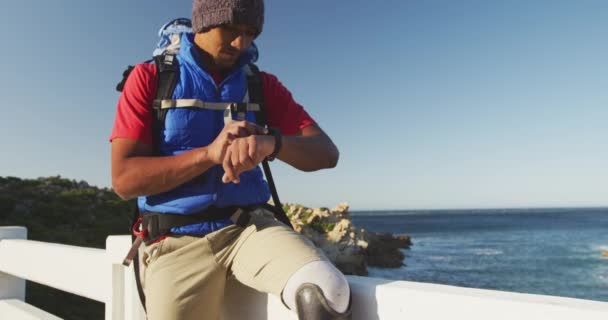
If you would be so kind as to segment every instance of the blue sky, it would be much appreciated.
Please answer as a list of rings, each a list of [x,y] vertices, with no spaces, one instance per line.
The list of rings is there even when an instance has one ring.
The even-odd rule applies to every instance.
[[[259,67],[277,75],[337,144],[342,154],[337,169],[304,174],[282,164],[272,164],[282,201],[329,207],[346,200],[353,209],[389,209],[596,206],[608,206],[608,130],[605,123],[608,118],[608,2],[599,0],[493,1],[408,0],[362,1],[310,1],[267,0],[264,32],[257,41],[260,51]],[[190,16],[191,1],[145,0],[119,1],[21,0],[0,3],[0,23],[3,27],[0,87],[4,110],[0,122],[1,146],[0,175],[32,178],[59,174],[70,179],[85,180],[99,186],[110,186],[109,138],[118,96],[114,88],[125,66],[148,59],[156,43],[158,27],[174,17]]]

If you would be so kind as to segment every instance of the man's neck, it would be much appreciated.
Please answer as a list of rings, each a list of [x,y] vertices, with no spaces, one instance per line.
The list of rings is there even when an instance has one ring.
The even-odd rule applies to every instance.
[[[220,74],[224,76],[229,73],[230,69],[222,68],[216,65],[213,59],[210,54],[203,49],[194,41],[192,46],[193,50],[193,55],[196,61],[200,67],[209,72]]]

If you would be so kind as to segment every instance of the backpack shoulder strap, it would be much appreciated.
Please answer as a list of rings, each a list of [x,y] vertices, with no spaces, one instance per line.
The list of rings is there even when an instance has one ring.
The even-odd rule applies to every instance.
[[[161,104],[162,100],[171,99],[179,78],[179,62],[174,53],[164,53],[153,58],[153,60],[149,60],[143,63],[149,63],[153,61],[156,67],[158,76],[157,83],[158,83],[154,101],[152,106],[154,115],[153,128],[153,138],[155,148],[158,150],[159,145],[160,133],[164,125],[167,110],[161,110]],[[130,74],[131,74],[135,66],[129,66],[124,70],[122,80],[116,86],[117,91],[122,92],[125,84]]]
[[[154,57],[154,61],[158,72],[158,88],[156,93],[155,106],[158,102],[156,100],[171,99],[179,77],[179,64],[176,55],[172,53],[166,53]]]
[[[260,107],[260,111],[256,113],[256,123],[261,126],[268,127],[267,120],[267,112],[265,104],[261,74],[259,69],[255,64],[251,63],[248,65],[247,76],[247,82],[249,98],[249,102],[258,103]],[[264,173],[268,182],[274,203],[274,207],[269,208],[275,215],[278,220],[293,228],[288,217],[284,211],[278,195],[277,189],[273,179],[269,164],[267,160],[263,160],[262,165]]]
[[[256,123],[261,126],[267,126],[266,110],[265,105],[265,101],[263,93],[263,87],[262,82],[261,73],[259,69],[255,64],[252,63],[247,66],[247,86],[249,98],[249,102],[259,104],[260,110],[256,115]]]
[[[162,100],[171,99],[179,79],[179,63],[175,54],[171,53],[167,53],[153,57],[157,70],[158,80],[158,84],[153,106],[154,117],[153,124],[153,138],[155,148],[158,150],[160,142],[160,135],[163,128],[167,111],[166,109],[161,109],[161,104]]]

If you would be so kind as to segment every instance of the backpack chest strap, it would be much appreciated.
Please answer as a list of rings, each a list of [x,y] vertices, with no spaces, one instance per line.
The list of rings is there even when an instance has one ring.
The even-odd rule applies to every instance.
[[[160,99],[154,101],[154,108],[158,111],[165,111],[169,109],[182,108],[191,108],[211,110],[220,111],[224,111],[224,122],[227,123],[233,119],[232,114],[237,113],[237,120],[244,120],[246,112],[257,112],[261,111],[261,107],[259,103],[233,102],[207,102],[197,99]]]

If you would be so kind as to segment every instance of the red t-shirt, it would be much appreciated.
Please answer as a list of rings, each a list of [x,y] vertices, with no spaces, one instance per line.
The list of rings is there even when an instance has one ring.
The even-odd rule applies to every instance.
[[[110,138],[110,142],[115,138],[128,138],[138,140],[144,143],[152,144],[152,122],[153,118],[152,105],[157,89],[157,70],[155,64],[139,64],[134,68],[125,84],[123,92],[119,99],[114,125]],[[279,128],[283,135],[293,135],[303,128],[315,123],[302,106],[295,102],[291,94],[274,75],[262,71],[261,75],[267,115],[268,126]],[[217,83],[221,78],[214,74],[214,78]]]

